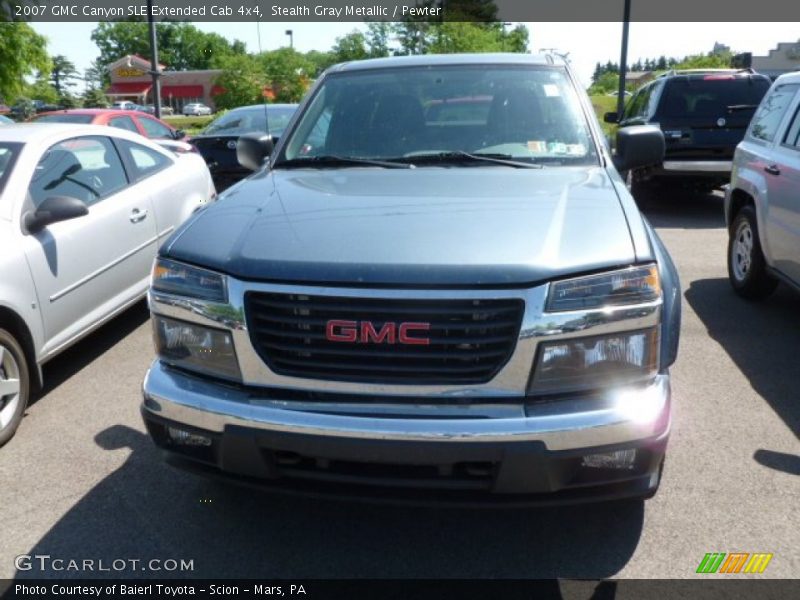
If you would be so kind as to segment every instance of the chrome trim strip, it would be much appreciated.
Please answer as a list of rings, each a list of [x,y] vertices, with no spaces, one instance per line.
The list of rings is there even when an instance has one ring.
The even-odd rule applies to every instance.
[[[166,368],[156,359],[145,377],[143,410],[155,416],[212,432],[223,433],[227,426],[240,426],[254,429],[329,437],[381,440],[460,442],[508,442],[541,441],[551,450],[565,450],[630,442],[664,435],[669,429],[669,419],[663,413],[669,410],[670,388],[668,375],[659,375],[649,386],[581,402],[571,401],[524,405],[519,397],[516,404],[503,404],[495,410],[491,405],[448,407],[452,411],[461,410],[463,417],[425,419],[419,405],[412,403],[392,405],[394,413],[382,418],[371,406],[363,406],[364,415],[336,414],[344,405],[327,402],[317,403],[317,412],[311,412],[307,403],[282,400],[278,391],[273,398],[253,397],[244,389],[221,385]],[[402,410],[412,410],[417,418],[402,418]]]
[[[50,303],[52,303],[78,288],[136,254],[150,245],[157,242],[160,237],[160,234],[149,239],[125,254],[74,283],[49,297]]]
[[[709,172],[730,173],[732,169],[732,161],[687,161],[664,161],[662,166],[664,170],[669,171],[704,172]]]

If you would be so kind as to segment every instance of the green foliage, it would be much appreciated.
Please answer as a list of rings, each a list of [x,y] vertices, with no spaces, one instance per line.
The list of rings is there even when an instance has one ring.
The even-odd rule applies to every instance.
[[[263,89],[267,82],[265,71],[254,56],[244,54],[223,57],[214,62],[215,68],[222,69],[222,73],[216,77],[214,83],[223,89],[222,93],[214,97],[215,104],[219,108],[225,109],[263,102]]]
[[[315,67],[304,56],[293,49],[284,47],[270,52],[263,53],[258,57],[267,81],[275,95],[274,101],[280,103],[298,102],[304,95],[310,83],[310,77],[314,75]]]
[[[313,71],[311,74],[312,77],[317,77],[326,69],[337,62],[333,52],[329,51],[325,52],[313,50],[305,53],[306,60],[313,65]]]
[[[48,104],[60,104],[60,97],[58,93],[47,77],[40,73],[35,81],[29,84],[25,84],[24,91],[24,95],[29,98],[41,100]]]
[[[594,82],[589,89],[589,95],[596,95],[605,94],[618,90],[619,82],[619,76],[618,72],[604,72]]]
[[[83,101],[83,107],[88,108],[108,108],[110,104],[106,96],[102,90],[98,88],[91,88],[85,92],[82,99]]]
[[[52,69],[50,75],[50,81],[59,97],[64,97],[69,96],[69,88],[76,86],[76,80],[79,78],[78,73],[73,62],[63,55],[56,55],[52,57]]]
[[[189,135],[197,135],[201,131],[213,120],[221,116],[226,111],[220,111],[213,115],[199,116],[186,116],[178,115],[162,117],[162,120],[177,129],[183,130]]]
[[[693,55],[685,57],[681,61],[676,63],[673,68],[677,70],[682,69],[715,68],[730,68],[733,56],[731,52],[719,52],[715,53],[710,53],[703,55]]]
[[[237,41],[229,42],[219,34],[202,32],[190,23],[168,21],[159,23],[156,29],[156,33],[160,62],[172,70],[212,69],[212,64],[228,56],[244,55],[244,43]],[[137,54],[148,59],[150,55],[149,33],[147,22],[100,22],[90,36],[100,50],[99,64],[107,65],[128,54]]]
[[[345,35],[337,38],[332,50],[336,62],[344,62],[365,59],[369,57],[369,52],[367,48],[366,36],[357,29]]]
[[[25,84],[25,77],[37,71],[46,75],[50,71],[51,63],[46,50],[46,38],[36,33],[28,24],[19,22],[0,22],[0,78],[0,96],[10,102],[23,93]]]

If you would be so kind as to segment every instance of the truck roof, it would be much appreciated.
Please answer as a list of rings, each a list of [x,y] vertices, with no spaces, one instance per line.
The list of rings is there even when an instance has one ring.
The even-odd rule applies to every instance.
[[[517,53],[474,53],[470,54],[434,54],[378,58],[342,63],[330,67],[329,72],[337,72],[422,66],[465,65],[487,65],[491,64],[518,65],[555,65],[564,66],[565,62],[562,58],[556,55],[545,54],[537,55]]]

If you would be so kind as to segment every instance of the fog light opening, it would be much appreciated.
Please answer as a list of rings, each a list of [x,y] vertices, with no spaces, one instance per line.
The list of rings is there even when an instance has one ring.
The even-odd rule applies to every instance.
[[[168,431],[169,438],[171,442],[177,445],[195,447],[207,447],[212,445],[212,439],[203,435],[193,433],[180,429],[169,426]]]
[[[601,453],[584,456],[582,460],[582,467],[604,469],[630,470],[634,469],[638,452],[634,449],[628,449],[605,453]]]

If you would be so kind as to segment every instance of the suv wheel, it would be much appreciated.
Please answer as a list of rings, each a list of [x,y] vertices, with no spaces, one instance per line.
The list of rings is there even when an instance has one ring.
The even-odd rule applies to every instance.
[[[728,273],[731,284],[736,293],[747,299],[761,299],[770,295],[775,289],[777,285],[777,280],[768,274],[758,235],[756,216],[753,206],[746,206],[736,214],[730,229],[728,251]]]
[[[27,362],[20,346],[14,337],[5,330],[0,329],[0,446],[9,441],[14,434],[21,421],[28,402],[30,389]]]

